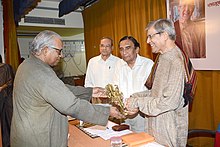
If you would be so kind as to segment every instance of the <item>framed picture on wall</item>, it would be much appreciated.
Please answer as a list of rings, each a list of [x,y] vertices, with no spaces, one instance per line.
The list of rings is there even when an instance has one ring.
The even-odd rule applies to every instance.
[[[187,9],[187,5],[190,6],[190,5],[193,6],[193,11],[191,17],[190,15],[190,20],[195,21],[203,21],[205,18],[205,0],[167,0],[167,5],[168,10],[167,17],[173,20],[174,22],[178,20],[180,16],[181,10],[181,9],[186,11],[190,11],[191,10],[185,10],[190,8],[188,7]],[[191,13],[189,12],[184,12],[187,13]]]
[[[216,0],[167,0],[167,18],[171,19],[174,23],[175,28],[176,32],[176,42],[179,47],[186,52],[192,62],[195,69],[198,70],[220,70],[219,57],[220,52],[219,45],[220,45],[218,37],[220,33],[220,28],[218,27],[220,24],[220,20],[218,15],[220,14],[220,1]]]

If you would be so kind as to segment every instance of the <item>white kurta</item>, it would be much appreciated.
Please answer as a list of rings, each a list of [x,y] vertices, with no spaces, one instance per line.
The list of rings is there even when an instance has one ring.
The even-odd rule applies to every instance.
[[[111,55],[105,62],[101,57],[101,55],[94,57],[90,59],[88,63],[86,75],[85,82],[85,87],[102,87],[104,88],[107,84],[112,83],[114,71],[115,70],[115,66],[116,62],[120,59],[118,57]]]
[[[150,59],[137,55],[136,61],[134,67],[132,68],[130,68],[126,62],[121,59],[116,65],[115,73],[114,76],[113,80],[113,84],[118,85],[118,86],[120,90],[123,94],[124,98],[125,99],[129,97],[134,93],[142,91],[147,89],[144,85],[151,71],[152,65],[153,67],[154,62]],[[132,131],[138,132],[142,132],[146,129],[145,128],[144,118],[139,115],[138,116],[132,119],[127,119],[126,122],[127,123],[130,125]]]

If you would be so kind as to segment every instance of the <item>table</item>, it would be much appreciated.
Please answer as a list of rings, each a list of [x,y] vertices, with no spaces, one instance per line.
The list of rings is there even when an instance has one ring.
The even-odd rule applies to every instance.
[[[79,124],[79,121],[77,120],[72,120],[74,121],[69,121],[69,136],[70,134],[68,141],[68,147],[110,147],[110,140],[105,140],[100,137],[94,138],[92,138],[86,134],[74,125]],[[154,145],[154,147],[165,147],[157,143],[156,142],[152,142]],[[152,146],[150,143],[149,144],[149,146]],[[146,144],[147,146],[145,147],[148,147],[148,144]],[[155,143],[157,144],[155,145],[154,143]]]
[[[73,124],[76,122],[70,122],[69,125],[69,134],[70,134],[68,142],[68,147],[110,147],[110,140],[105,140],[100,137],[94,138],[92,138],[87,135],[79,129]]]

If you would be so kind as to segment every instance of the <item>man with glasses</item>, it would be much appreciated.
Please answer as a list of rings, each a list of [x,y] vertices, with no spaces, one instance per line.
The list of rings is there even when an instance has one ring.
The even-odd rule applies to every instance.
[[[118,62],[117,62],[114,76],[113,80],[113,84],[118,85],[119,89],[123,93],[124,101],[128,98],[134,93],[148,89],[144,85],[151,71],[151,69],[154,63],[151,59],[146,58],[139,55],[140,45],[136,39],[134,37],[130,36],[125,36],[119,40],[119,49],[122,59]],[[143,115],[144,114],[139,113],[138,115],[133,118],[129,118],[124,121],[129,125],[131,130],[135,132],[144,132],[146,127],[145,119]]]
[[[154,137],[157,142],[165,146],[172,147],[184,147],[186,146],[188,130],[188,105],[185,105],[185,100],[183,96],[185,77],[184,57],[180,49],[175,44],[176,35],[174,27],[173,22],[167,19],[160,19],[149,23],[146,29],[147,31],[147,43],[152,47],[152,53],[159,54],[156,61],[150,76],[150,78],[146,81],[151,80],[147,83],[151,83],[151,87],[147,90],[139,93],[134,94],[129,98],[127,99],[126,106],[131,113],[132,109],[134,113],[140,111],[145,114],[148,124],[147,132]]]
[[[103,88],[108,84],[112,82],[112,80],[114,72],[116,62],[120,59],[112,54],[113,46],[113,41],[111,38],[107,37],[102,37],[104,38],[101,38],[99,47],[100,53],[100,55],[95,57],[91,58],[88,63],[86,75],[85,80],[85,87],[103,87]]]
[[[45,30],[39,33],[34,39],[31,45],[30,51],[31,53],[30,58],[26,59],[18,68],[14,81],[13,102],[13,114],[11,128],[11,147],[67,147],[68,135],[68,122],[67,115],[84,121],[102,125],[106,125],[108,121],[109,116],[120,118],[125,117],[114,107],[107,107],[95,105],[92,105],[89,101],[92,96],[98,96],[104,92],[104,89],[93,87],[95,88],[74,87],[76,86],[65,85],[56,75],[51,67],[56,66],[59,61],[63,56],[61,51],[62,51],[63,44],[60,36],[54,32]]]
[[[60,48],[62,49],[59,49],[55,47],[50,47],[49,45],[49,48],[56,50],[60,56],[62,54],[62,50],[64,49]]]

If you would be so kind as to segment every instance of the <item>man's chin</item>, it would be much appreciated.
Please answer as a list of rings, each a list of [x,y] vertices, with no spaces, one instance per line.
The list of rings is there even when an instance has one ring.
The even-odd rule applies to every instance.
[[[106,53],[104,54],[100,54],[103,56],[109,56],[111,55]]]
[[[158,50],[156,48],[152,48],[152,53],[156,53],[154,54],[158,53]]]
[[[55,63],[50,65],[52,67],[53,67],[57,66],[59,62]]]

